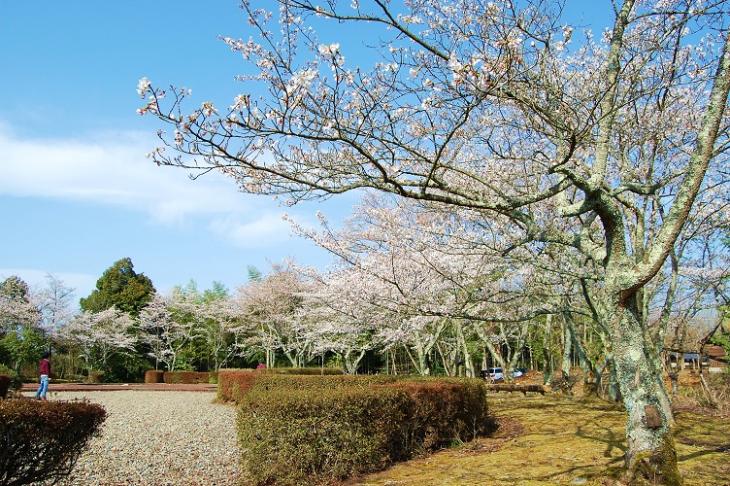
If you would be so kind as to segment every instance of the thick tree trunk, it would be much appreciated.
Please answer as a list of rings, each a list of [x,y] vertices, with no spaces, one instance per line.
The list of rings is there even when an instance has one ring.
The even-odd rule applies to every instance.
[[[611,321],[611,328],[613,348],[613,363],[618,384],[628,416],[626,425],[627,449],[625,458],[628,472],[633,477],[645,477],[659,484],[672,485],[681,485],[682,481],[678,471],[676,453],[672,436],[672,429],[674,421],[670,406],[670,401],[664,386],[660,358],[655,351],[656,347],[646,339],[635,308],[618,305]],[[633,302],[633,299],[625,299],[624,302]]]
[[[345,370],[347,373],[352,375],[357,374],[359,364],[367,352],[364,350],[360,350],[359,353],[354,350],[349,350],[344,353],[343,357],[343,361],[345,366]]]

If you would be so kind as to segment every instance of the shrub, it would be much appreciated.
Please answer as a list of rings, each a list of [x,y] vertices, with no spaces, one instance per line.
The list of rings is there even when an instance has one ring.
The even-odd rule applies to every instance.
[[[87,377],[86,382],[92,384],[102,383],[103,382],[105,373],[101,371],[89,371]]]
[[[56,482],[70,473],[76,461],[91,437],[97,434],[106,417],[106,413],[102,406],[85,402],[38,401],[25,399],[13,399],[0,401],[0,486],[14,486],[43,481]]]
[[[217,394],[218,400],[226,402],[232,401],[237,402],[241,399],[244,394],[248,392],[253,385],[255,380],[263,375],[256,373],[251,369],[220,369],[218,372],[218,381]]]
[[[243,398],[238,418],[239,441],[243,452],[241,465],[245,477],[254,485],[272,484],[295,485],[310,483],[319,484],[367,471],[387,467],[391,453],[388,440],[396,434],[398,422],[407,421],[409,400],[406,393],[395,389],[377,393],[369,389],[346,388],[335,390],[292,390],[252,391]]]
[[[284,386],[267,390],[258,381],[252,391],[242,397],[237,423],[242,455],[242,469],[252,485],[269,485],[328,484],[355,475],[383,469],[394,462],[407,459],[416,454],[489,432],[494,425],[487,412],[485,391],[481,383],[472,381],[409,381],[381,384],[365,379],[351,386],[331,381],[323,387],[288,388]],[[290,384],[300,385],[307,380],[292,380]]]
[[[320,387],[327,383],[333,383],[329,386],[333,386],[341,380],[348,382],[352,379],[360,379],[365,377],[355,377],[343,374],[337,370],[327,373],[323,376],[319,375],[320,368],[281,368],[258,370],[244,368],[242,369],[221,369],[218,373],[218,400],[223,401],[231,401],[238,402],[255,384],[260,382],[264,388],[273,387],[283,387],[306,388],[311,386]],[[316,375],[313,371],[317,371]]]
[[[413,381],[402,381],[386,385],[376,385],[373,389],[395,388],[405,391],[411,399],[413,404],[412,415],[406,423],[402,424],[404,435],[403,449],[408,451],[431,450],[449,445],[455,441],[466,441],[491,432],[497,424],[488,413],[485,387],[482,382],[474,380],[441,380],[425,381],[415,380]]]
[[[325,375],[343,375],[344,373],[341,369],[335,368],[270,368],[255,371],[270,374],[293,375],[316,375],[320,376]]]
[[[334,389],[346,387],[357,387],[362,388],[374,385],[394,383],[402,378],[391,375],[327,375],[327,376],[279,374],[266,374],[262,376],[258,376],[253,385],[253,389],[258,390],[288,389],[293,390]]]
[[[206,372],[182,371],[177,371],[175,372],[164,372],[163,379],[164,383],[173,384],[199,384],[203,383],[207,384],[210,380],[210,376],[216,373]]]
[[[164,372],[157,370],[145,370],[144,381],[145,383],[149,384],[164,383]]]
[[[0,399],[5,399],[6,397],[11,384],[11,379],[9,376],[5,375],[0,375]]]
[[[14,370],[0,363],[0,375],[4,375],[8,377],[10,381],[8,390],[9,389],[19,390],[22,386],[23,382],[21,378],[18,373]]]

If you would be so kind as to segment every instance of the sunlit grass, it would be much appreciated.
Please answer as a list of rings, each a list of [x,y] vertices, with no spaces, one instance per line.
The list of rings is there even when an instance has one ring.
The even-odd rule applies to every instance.
[[[465,485],[534,485],[567,484],[604,485],[618,484],[623,470],[624,434],[625,415],[619,408],[600,401],[571,400],[557,396],[522,397],[499,394],[490,396],[490,405],[502,424],[501,430],[492,438],[482,439],[423,458],[397,465],[386,471],[360,479],[352,484],[387,486],[428,485],[460,486]],[[687,485],[730,485],[730,422],[726,419],[696,415],[684,412],[677,415],[677,432],[676,439],[680,469]]]

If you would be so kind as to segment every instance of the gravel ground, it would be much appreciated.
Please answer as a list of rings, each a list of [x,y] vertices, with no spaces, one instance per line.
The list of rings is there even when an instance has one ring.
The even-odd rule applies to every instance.
[[[238,452],[235,427],[235,409],[230,406],[211,403],[215,396],[211,393],[180,392],[111,391],[107,392],[61,392],[49,394],[51,400],[86,398],[105,407],[108,416],[102,427],[102,434],[91,441],[90,446],[80,458],[70,478],[63,485],[235,485],[238,474]]]

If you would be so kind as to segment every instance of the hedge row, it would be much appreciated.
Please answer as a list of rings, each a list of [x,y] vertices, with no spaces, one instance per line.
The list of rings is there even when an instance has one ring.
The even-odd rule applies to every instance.
[[[257,383],[261,382],[263,387],[275,382],[279,386],[285,386],[284,383],[292,383],[291,387],[300,380],[315,383],[320,387],[329,380],[343,380],[348,381],[357,377],[343,375],[341,371],[325,368],[323,373],[321,368],[281,368],[262,370],[243,369],[220,369],[218,373],[218,400],[239,402],[246,393]],[[298,385],[297,389],[305,386]]]
[[[263,375],[250,369],[220,369],[218,372],[218,381],[217,394],[218,400],[226,402],[238,402],[250,389],[256,380]]]
[[[39,401],[26,399],[10,399],[0,401],[0,485],[15,485],[46,481],[55,483],[69,474],[79,456],[90,439],[99,432],[100,428],[106,417],[104,407],[86,402]]]
[[[149,384],[164,383],[164,371],[156,370],[146,370],[144,377],[144,383]]]
[[[166,372],[155,370],[146,370],[144,378],[145,383],[151,383],[186,384],[217,383],[217,372],[202,372],[186,371]]]
[[[173,384],[188,384],[215,383],[217,380],[217,373],[213,372],[175,371],[177,372],[164,372],[163,378],[164,383]]]
[[[331,379],[319,389],[314,383],[299,379],[288,383],[294,387],[262,387],[260,382],[242,398],[237,422],[240,445],[243,452],[241,465],[249,484],[268,485],[330,484],[354,475],[380,470],[397,461],[405,460],[416,454],[448,445],[455,441],[464,441],[493,430],[494,423],[488,415],[485,390],[481,382],[468,380],[458,382],[453,380],[403,381],[380,383],[375,380],[354,380],[352,387]]]
[[[258,372],[268,374],[291,375],[314,375],[318,376],[327,375],[343,375],[344,373],[341,369],[335,368],[292,368],[286,367],[288,368],[271,368],[256,370]]]

